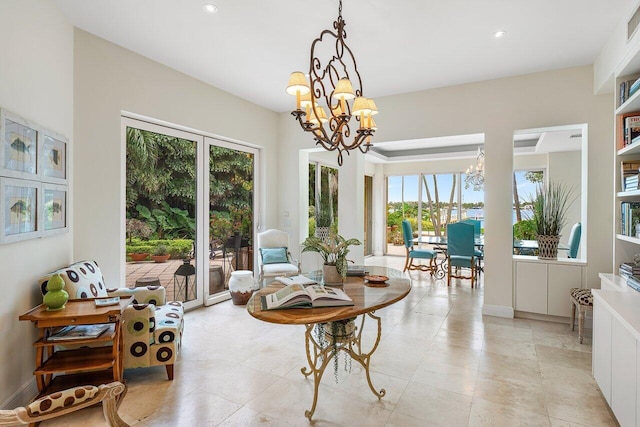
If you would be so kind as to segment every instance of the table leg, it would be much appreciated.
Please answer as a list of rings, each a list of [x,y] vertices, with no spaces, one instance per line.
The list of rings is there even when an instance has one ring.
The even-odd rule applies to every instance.
[[[434,245],[435,247],[436,253],[441,253],[445,256],[440,260],[440,263],[436,257],[436,271],[435,276],[440,279],[444,278],[448,267],[448,257],[446,247],[438,245]]]
[[[305,343],[308,366],[300,369],[302,373],[306,378],[313,374],[314,384],[314,393],[312,405],[310,409],[305,411],[305,417],[311,420],[317,406],[318,392],[320,382],[326,368],[330,361],[337,357],[339,352],[343,351],[363,366],[368,384],[374,395],[379,398],[383,397],[386,393],[385,389],[376,390],[372,383],[370,375],[370,361],[371,357],[377,348],[381,337],[381,318],[371,313],[362,316],[359,330],[353,332],[348,338],[334,341],[333,337],[326,341],[323,336],[318,338],[314,336],[314,331],[318,325],[314,324],[307,324],[305,334]],[[377,323],[377,337],[371,349],[367,352],[363,352],[361,340],[366,316],[374,319]],[[324,329],[321,329],[318,334],[324,334]]]

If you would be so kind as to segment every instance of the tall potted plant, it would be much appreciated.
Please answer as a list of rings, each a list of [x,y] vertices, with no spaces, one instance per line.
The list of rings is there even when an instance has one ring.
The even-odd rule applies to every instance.
[[[539,253],[538,257],[542,259],[556,259],[559,240],[561,231],[566,224],[567,210],[573,201],[571,189],[567,188],[563,183],[550,181],[547,185],[539,185],[536,189],[536,196],[533,202],[533,217],[538,244]]]
[[[349,252],[349,246],[354,245],[359,245],[362,243],[357,239],[353,238],[348,240],[336,233],[330,233],[329,238],[325,240],[318,237],[312,236],[306,238],[302,245],[302,252],[318,252],[321,256],[323,260],[323,276],[325,283],[341,283],[346,276],[348,263],[347,256]]]

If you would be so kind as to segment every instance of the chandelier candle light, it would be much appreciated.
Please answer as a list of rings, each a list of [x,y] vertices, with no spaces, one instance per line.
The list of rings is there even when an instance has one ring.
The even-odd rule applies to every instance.
[[[472,185],[474,191],[479,191],[483,190],[484,184],[484,162],[485,154],[483,150],[478,146],[477,162],[476,166],[472,165],[466,170],[465,183],[465,189]]]
[[[304,73],[299,71],[291,73],[286,90],[288,94],[296,96],[296,109],[291,113],[298,121],[303,130],[312,133],[315,141],[328,151],[338,151],[338,165],[343,164],[343,152],[358,148],[364,154],[372,147],[370,140],[377,127],[372,117],[379,112],[374,101],[363,96],[362,83],[352,51],[346,44],[345,22],[342,17],[342,1],[340,0],[338,17],[333,26],[337,33],[328,29],[321,32],[320,36],[313,41],[311,47],[311,57],[308,76],[310,83]],[[335,39],[335,52],[324,66],[315,53],[316,46],[318,50],[325,36],[330,39]],[[350,120],[353,116],[359,124],[350,143],[351,133]],[[354,80],[349,77],[348,68],[353,72]],[[319,104],[321,101],[329,110],[330,116],[328,116],[324,106]]]

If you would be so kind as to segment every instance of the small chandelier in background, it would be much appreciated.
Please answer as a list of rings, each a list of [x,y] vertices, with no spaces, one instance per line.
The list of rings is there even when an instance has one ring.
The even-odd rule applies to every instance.
[[[326,150],[338,152],[338,163],[341,167],[343,160],[343,152],[359,148],[362,153],[366,153],[372,146],[370,140],[377,127],[372,117],[379,112],[374,101],[363,96],[362,83],[352,51],[346,44],[345,22],[342,18],[342,0],[339,1],[339,16],[332,26],[337,32],[326,29],[312,42],[309,74],[310,84],[304,73],[298,71],[291,74],[286,90],[288,94],[296,96],[296,109],[291,113],[298,121],[303,130],[312,133],[314,140]],[[324,66],[314,51],[321,48],[321,44],[325,36],[335,41],[335,51]],[[350,126],[356,124],[355,136]],[[349,75],[348,68],[353,72],[353,80]],[[350,123],[351,117],[355,117],[355,122]],[[329,112],[328,116],[325,107]]]
[[[482,191],[484,187],[484,164],[485,154],[483,150],[478,146],[478,153],[476,159],[476,166],[472,165],[466,170],[465,183],[465,190],[472,186],[474,191]]]

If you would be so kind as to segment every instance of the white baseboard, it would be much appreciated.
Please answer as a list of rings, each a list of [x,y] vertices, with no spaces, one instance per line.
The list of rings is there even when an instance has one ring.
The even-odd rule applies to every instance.
[[[32,398],[38,394],[37,385],[34,378],[27,382],[18,390],[4,402],[0,406],[2,408],[10,410],[20,406],[24,406],[30,402]]]
[[[514,318],[514,309],[511,307],[502,306],[498,306],[483,304],[482,314],[497,317],[510,318]]]

